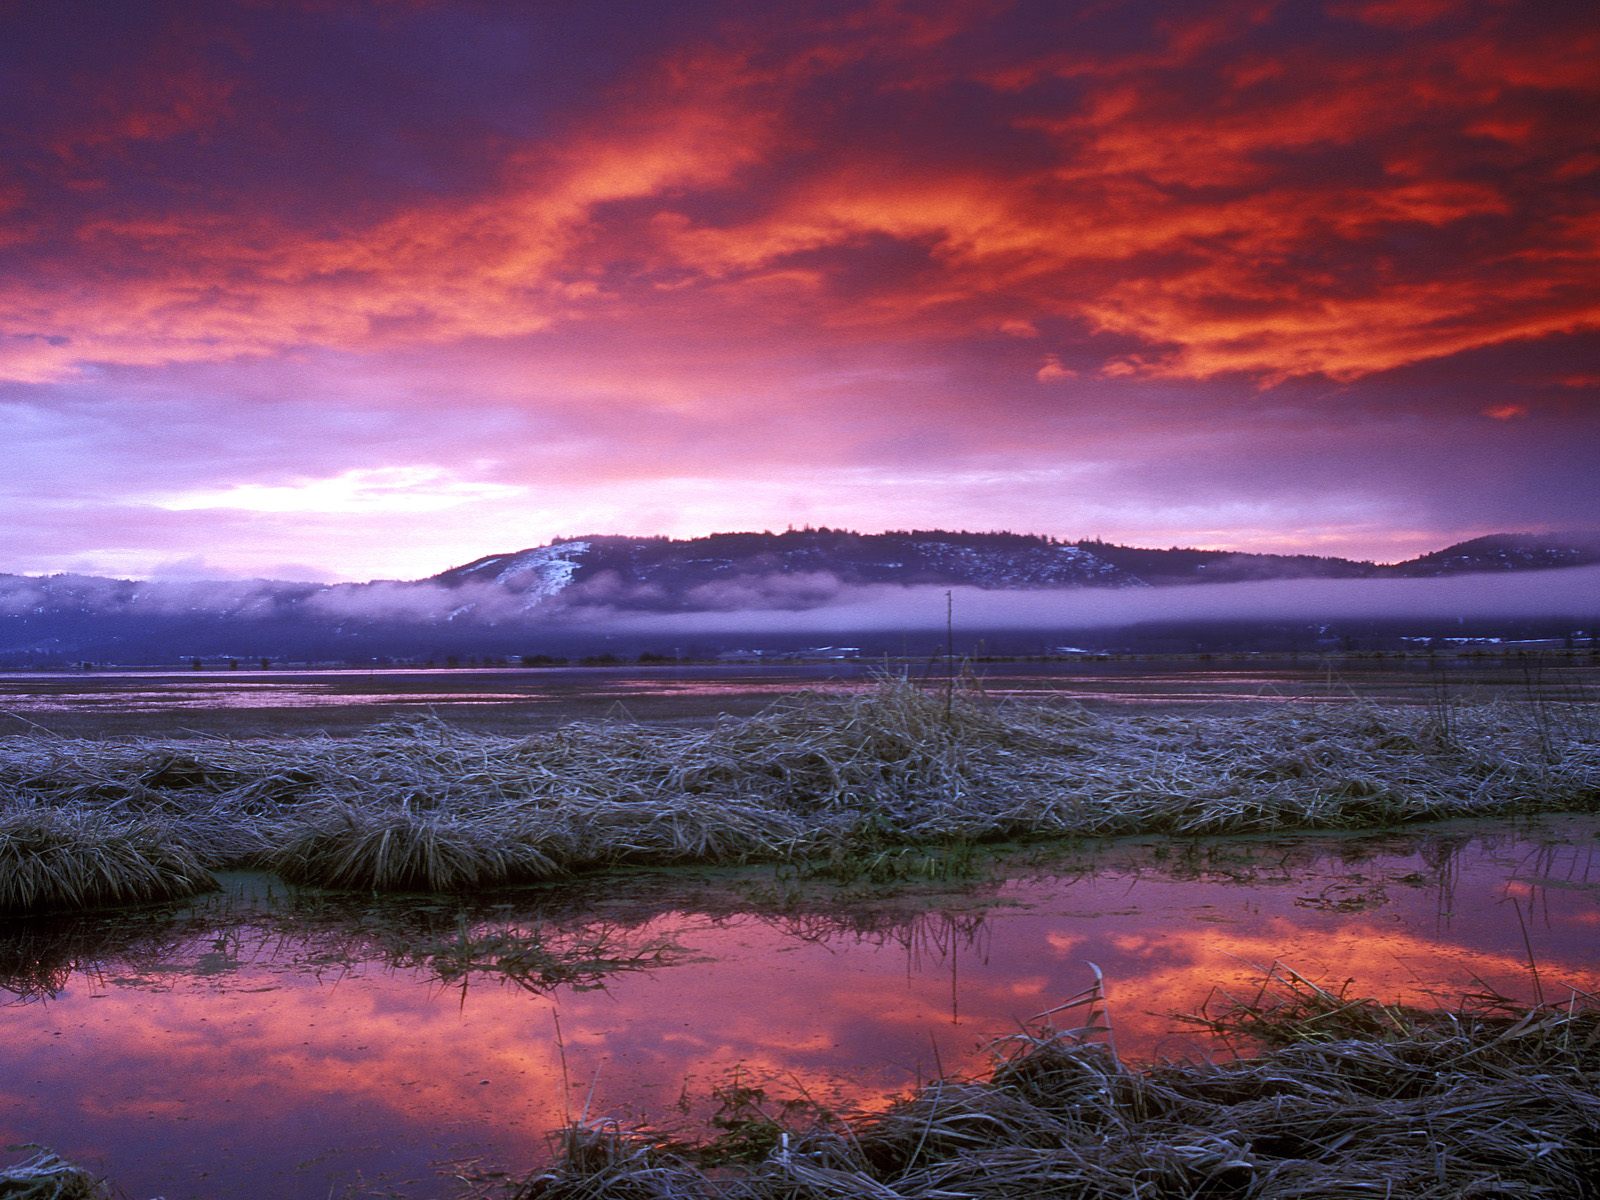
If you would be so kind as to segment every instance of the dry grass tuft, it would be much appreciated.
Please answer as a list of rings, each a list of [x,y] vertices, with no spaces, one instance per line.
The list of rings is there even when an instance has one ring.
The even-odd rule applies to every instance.
[[[216,880],[188,847],[161,822],[113,823],[91,813],[53,809],[25,809],[0,815],[0,914],[42,913],[132,904],[190,896],[216,887]]]
[[[36,1151],[27,1161],[0,1170],[0,1200],[110,1200],[111,1192],[104,1182],[41,1147],[29,1145],[10,1148]]]
[[[606,1121],[591,1124],[575,1123],[560,1132],[558,1152],[563,1164],[574,1164],[576,1168],[537,1175],[508,1189],[515,1200],[583,1200],[587,1197],[626,1200],[706,1200],[715,1195],[708,1182],[694,1167],[673,1153],[661,1149],[646,1136]]]
[[[315,823],[301,828],[266,858],[269,865],[287,880],[335,888],[380,891],[465,891],[548,877],[557,870],[551,860],[531,846],[506,839],[491,824],[462,814],[397,809],[386,812],[346,805],[334,808]]]
[[[948,697],[893,677],[857,695],[798,695],[758,715],[694,729],[621,722],[578,724],[521,739],[469,733],[432,721],[380,726],[349,738],[103,742],[23,736],[0,741],[0,852],[20,862],[30,851],[7,824],[16,813],[58,811],[110,831],[160,828],[167,843],[213,869],[267,863],[297,881],[344,888],[463,890],[622,863],[824,859],[846,876],[905,867],[895,856],[902,847],[1013,838],[1375,827],[1449,817],[1600,808],[1600,734],[1590,706],[1554,713],[1548,704],[1460,706],[1445,727],[1426,709],[1281,705],[1244,715],[1122,713],[1093,717],[1071,704],[992,703],[973,687]]]

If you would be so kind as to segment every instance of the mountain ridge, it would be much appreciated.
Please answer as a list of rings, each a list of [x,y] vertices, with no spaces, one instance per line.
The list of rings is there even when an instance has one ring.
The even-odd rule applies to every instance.
[[[694,617],[707,629],[726,616],[795,625],[874,596],[880,621],[897,621],[893,588],[975,589],[994,593],[1127,595],[1126,611],[1149,609],[1130,602],[1189,584],[1199,597],[1211,584],[1432,578],[1542,571],[1600,563],[1600,533],[1486,535],[1388,565],[1312,555],[1270,555],[1187,548],[1150,549],[1089,540],[1070,542],[1040,535],[913,530],[868,535],[824,528],[768,533],[722,533],[684,540],[597,535],[480,557],[421,580],[328,584],[267,580],[217,581],[130,580],[80,575],[0,576],[0,661],[25,664],[47,661],[149,661],[201,655],[337,660],[406,655],[438,658],[496,647],[522,654],[524,647],[585,639],[609,646],[613,630],[633,620]]]
[[[916,530],[865,534],[823,527],[771,532],[716,533],[688,539],[594,535],[558,539],[539,547],[485,556],[421,580],[451,589],[486,583],[529,598],[533,606],[553,598],[645,608],[717,608],[717,583],[738,595],[740,581],[827,571],[843,586],[935,584],[989,588],[1150,587],[1288,579],[1400,578],[1558,568],[1600,562],[1600,531],[1547,534],[1490,534],[1393,564],[1305,554],[1272,554],[1179,547],[1158,550],[1089,539],[1071,542],[1043,535],[991,532]]]

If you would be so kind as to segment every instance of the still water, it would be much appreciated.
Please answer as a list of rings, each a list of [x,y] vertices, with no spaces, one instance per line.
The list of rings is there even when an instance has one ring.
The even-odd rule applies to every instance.
[[[375,722],[431,715],[475,728],[510,733],[575,719],[618,718],[699,722],[758,711],[781,696],[802,690],[838,693],[865,689],[887,670],[942,687],[947,674],[944,664],[855,660],[838,662],[494,669],[112,671],[0,673],[0,735],[45,732],[86,736],[200,734],[246,736],[301,732],[352,732]],[[1590,705],[1600,699],[1600,664],[1587,656],[1523,660],[1316,658],[1308,655],[1296,659],[1250,656],[1230,662],[1184,659],[980,663],[969,667],[969,680],[991,697],[1068,701],[1094,707],[1159,706],[1216,708],[1296,703],[1425,703],[1502,699]]]
[[[1600,990],[1600,818],[1553,818],[1517,829],[1461,823],[1403,835],[1118,842],[1087,851],[1017,852],[986,878],[957,887],[824,885],[778,870],[670,872],[519,891],[465,908],[433,897],[358,901],[288,889],[268,876],[232,876],[223,895],[119,916],[0,925],[0,1143],[41,1142],[109,1177],[130,1197],[252,1195],[325,1199],[370,1188],[402,1196],[450,1195],[449,1162],[474,1159],[521,1170],[541,1160],[547,1131],[583,1111],[690,1130],[710,1113],[712,1089],[733,1080],[834,1105],[871,1107],[935,1074],[982,1071],[990,1043],[1085,988],[1094,962],[1104,970],[1118,1050],[1135,1060],[1220,1052],[1174,1016],[1253,992],[1263,970],[1277,960],[1322,983],[1392,1000],[1444,1004],[1487,989],[1525,1000]]]

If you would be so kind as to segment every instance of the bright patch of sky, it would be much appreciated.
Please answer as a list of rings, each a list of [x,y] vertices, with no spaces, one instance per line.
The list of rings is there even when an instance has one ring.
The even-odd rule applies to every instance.
[[[313,513],[432,512],[488,500],[502,500],[522,495],[527,489],[518,486],[461,479],[445,468],[430,466],[395,466],[349,470],[328,478],[295,480],[282,484],[238,484],[225,488],[192,491],[154,498],[155,505],[174,511],[233,509],[267,513]]]

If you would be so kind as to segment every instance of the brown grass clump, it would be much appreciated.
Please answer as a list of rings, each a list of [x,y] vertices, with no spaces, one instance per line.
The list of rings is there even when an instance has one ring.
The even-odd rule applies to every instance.
[[[615,722],[577,724],[523,738],[470,733],[433,721],[381,726],[351,737],[115,742],[17,737],[0,742],[0,814],[52,808],[129,826],[158,821],[168,841],[213,869],[266,863],[301,882],[348,888],[460,890],[615,864],[823,858],[842,863],[906,846],[1014,838],[1366,828],[1448,817],[1600,808],[1600,732],[1592,706],[1492,705],[1453,708],[1445,725],[1426,709],[1281,705],[1243,715],[1123,713],[1092,717],[1072,704],[992,703],[975,686],[950,696],[892,677],[857,695],[797,695],[758,715],[694,729]]]
[[[267,861],[285,879],[327,887],[379,891],[463,891],[549,877],[556,869],[551,860],[530,845],[506,839],[489,822],[458,814],[401,810],[384,812],[344,805],[292,835],[286,844],[269,855]]]
[[[160,822],[119,823],[88,813],[53,809],[26,809],[0,815],[0,914],[38,913],[131,904],[184,897],[215,888],[217,882],[196,856]]]
[[[10,1148],[37,1151],[26,1161],[0,1170],[0,1200],[110,1200],[111,1192],[104,1182],[41,1147],[30,1145]]]
[[[868,1197],[905,1200],[1071,1197],[1164,1200],[1201,1196],[1275,1198],[1391,1196],[1430,1200],[1482,1197],[1586,1198],[1600,1194],[1600,1007],[1588,1000],[1515,1012],[1494,1004],[1475,1011],[1425,1012],[1334,996],[1291,974],[1276,979],[1278,999],[1240,1007],[1208,1023],[1275,1035],[1267,1053],[1228,1063],[1169,1063],[1142,1070],[1129,1069],[1097,1035],[1097,989],[1075,1003],[1091,1007],[1086,1028],[1016,1036],[987,1080],[935,1082],[878,1116],[796,1132],[758,1160],[706,1172],[697,1149],[673,1151],[635,1136],[595,1126],[568,1136],[562,1161],[516,1186],[514,1200],[631,1197],[715,1197],[726,1200]],[[1318,1040],[1295,1040],[1315,1014]]]

